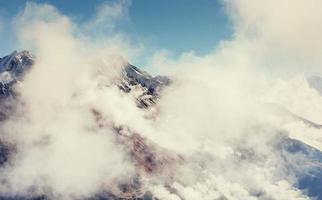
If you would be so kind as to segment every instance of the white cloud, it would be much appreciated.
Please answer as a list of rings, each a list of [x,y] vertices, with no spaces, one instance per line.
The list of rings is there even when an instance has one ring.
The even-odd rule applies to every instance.
[[[321,7],[317,1],[263,1],[224,1],[234,26],[234,38],[229,41],[224,41],[210,53],[205,56],[198,56],[193,53],[184,53],[177,59],[171,58],[170,54],[163,50],[157,52],[151,60],[150,64],[154,71],[170,73],[175,81],[163,95],[159,106],[160,114],[156,121],[156,126],[160,134],[156,134],[150,137],[163,146],[188,156],[187,162],[196,164],[186,164],[182,174],[178,175],[180,184],[185,185],[177,191],[189,191],[185,198],[214,199],[216,195],[222,195],[229,199],[264,199],[309,199],[292,185],[297,181],[292,171],[287,170],[287,164],[274,145],[285,133],[319,149],[321,137],[317,137],[317,129],[313,130],[301,121],[297,121],[286,112],[282,112],[276,104],[295,114],[313,121],[319,124],[322,122],[319,103],[322,97],[307,85],[305,77],[312,74],[321,74],[321,45]],[[215,187],[211,186],[221,177],[222,183]],[[297,165],[300,155],[296,155],[292,164]],[[206,173],[205,178],[201,178],[202,173]]]

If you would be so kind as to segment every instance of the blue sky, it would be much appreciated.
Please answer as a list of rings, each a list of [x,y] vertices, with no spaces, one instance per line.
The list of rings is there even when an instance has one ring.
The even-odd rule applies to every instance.
[[[169,50],[174,56],[178,56],[183,52],[194,50],[196,54],[201,55],[205,54],[214,48],[219,41],[223,39],[228,39],[231,35],[231,28],[220,0],[133,0],[129,8],[128,19],[126,22],[120,24],[117,28],[126,33],[135,41],[143,39],[155,48]],[[104,0],[39,0],[33,2],[44,3],[48,3],[54,6],[64,14],[70,16],[75,20],[80,22],[84,21],[92,16],[99,5],[105,2]],[[0,19],[8,24],[12,17],[16,15],[19,10],[23,9],[26,1],[22,0],[0,0]],[[13,40],[10,31],[4,30],[0,38],[2,45],[0,52],[2,56],[15,48],[11,46],[9,41]]]

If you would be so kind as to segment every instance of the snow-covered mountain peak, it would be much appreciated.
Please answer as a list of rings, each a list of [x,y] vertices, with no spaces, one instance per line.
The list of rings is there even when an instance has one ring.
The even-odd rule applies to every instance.
[[[12,75],[16,76],[20,76],[24,71],[32,66],[34,62],[34,57],[31,53],[31,52],[25,50],[19,52],[15,51],[9,55],[2,58],[0,58],[0,72],[9,71],[10,71]]]
[[[158,86],[163,85],[167,85],[170,83],[170,79],[168,77],[164,76],[156,76],[154,77],[149,74],[146,72],[130,64],[128,64],[125,68],[123,74],[124,75],[129,79],[132,81],[139,83],[141,86],[145,87],[150,90],[154,90],[157,89]]]

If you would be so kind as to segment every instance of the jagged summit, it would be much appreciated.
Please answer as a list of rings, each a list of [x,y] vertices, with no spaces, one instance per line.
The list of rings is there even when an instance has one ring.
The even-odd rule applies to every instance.
[[[8,55],[2,58],[0,58],[0,95],[5,96],[12,94],[12,88],[11,86],[15,84],[17,80],[21,79],[25,72],[27,72],[31,67],[34,63],[35,58],[32,54],[31,52],[24,50],[19,52],[15,51]]]
[[[125,68],[125,73],[127,77],[139,83],[144,87],[146,87],[151,90],[156,88],[157,87],[161,84],[167,85],[170,83],[170,79],[168,77],[164,76],[157,76],[153,77],[149,74],[147,72],[143,71],[136,67],[130,64],[128,64]]]
[[[2,58],[0,58],[0,72],[10,71],[12,75],[17,76],[19,76],[30,67],[33,65],[35,59],[31,52],[25,50],[19,52],[15,51],[9,55]]]
[[[127,93],[132,92],[137,102],[138,107],[143,108],[147,108],[154,104],[159,95],[161,89],[165,86],[170,85],[170,79],[165,76],[156,76],[154,77],[149,74],[130,64],[128,64],[124,67],[123,74],[123,78],[118,85],[121,90]]]

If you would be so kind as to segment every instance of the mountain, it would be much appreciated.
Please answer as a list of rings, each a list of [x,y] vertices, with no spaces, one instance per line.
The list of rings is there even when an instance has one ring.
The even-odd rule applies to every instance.
[[[171,178],[175,168],[185,161],[185,157],[168,151],[167,149],[162,148],[145,138],[140,133],[127,129],[129,127],[113,125],[113,129],[117,138],[118,144],[122,145],[132,158],[136,167],[137,172],[134,176],[127,179],[118,181],[112,188],[108,188],[106,192],[102,192],[89,199],[98,200],[109,199],[113,200],[129,199],[146,200],[159,199],[150,192],[144,188],[144,177],[157,176],[161,173]],[[322,200],[322,158],[322,152],[298,140],[292,139],[283,133],[282,136],[273,144],[286,164],[290,172],[294,174],[299,181],[295,186],[304,191],[309,196]],[[138,108],[143,109],[149,109],[157,104],[162,90],[171,84],[171,79],[165,76],[152,76],[146,72],[128,63],[124,67],[120,77],[114,83],[124,94],[131,95],[135,101]],[[13,52],[13,53],[0,59],[0,123],[8,117],[14,110],[13,103],[7,103],[17,101],[16,94],[14,88],[15,84],[23,80],[24,75],[31,69],[35,61],[36,57],[27,51]],[[0,166],[9,162],[12,155],[15,151],[15,146],[0,140]],[[320,130],[322,126],[292,113],[282,108],[276,108],[281,112],[290,116],[291,119],[301,121],[318,130]],[[305,171],[298,169],[291,155],[300,154],[305,156],[303,163],[311,164],[308,170]],[[46,194],[37,197],[9,196],[0,196],[1,200],[43,200],[47,199]],[[106,122],[99,110],[93,109],[91,111],[99,127],[110,126],[109,122]],[[322,93],[322,79],[318,77],[308,78],[309,85]],[[253,157],[254,153],[248,149],[239,149],[239,161]],[[178,193],[174,189],[167,185],[166,187],[174,194]],[[260,198],[261,193],[257,193],[258,199],[265,199],[266,197]]]
[[[165,164],[173,162],[178,158],[172,155],[146,139],[139,134],[130,131],[125,127],[119,127],[115,126],[114,129],[120,144],[124,145],[134,159],[135,165],[143,170],[135,176],[127,180],[119,182],[112,192],[103,193],[93,197],[93,199],[130,199],[134,198],[139,200],[143,199],[147,200],[152,198],[151,194],[142,188],[141,178],[142,174],[153,174],[162,169]],[[126,64],[119,79],[115,80],[114,84],[123,92],[134,97],[137,106],[142,109],[147,109],[155,105],[159,97],[160,91],[171,82],[169,78],[164,76],[152,76],[146,72],[130,64]],[[14,90],[14,85],[23,80],[24,75],[31,69],[35,61],[35,57],[30,52],[26,51],[16,52],[16,51],[0,59],[0,122],[6,119],[12,113],[15,108],[12,102],[17,101],[16,94]],[[15,146],[0,140],[0,166],[7,163],[15,150]],[[47,199],[46,196],[34,197],[8,196],[0,196],[1,200],[34,200]],[[99,126],[105,126],[105,123],[109,125],[102,117],[100,111],[92,108],[92,113]]]
[[[9,55],[2,58],[0,58],[0,73],[6,72],[10,72],[10,74],[17,78],[20,76],[33,65],[35,57],[28,51],[23,51],[19,52],[15,51]]]
[[[9,55],[2,58],[0,58],[0,95],[6,96],[11,94],[12,90],[12,85],[22,78],[25,72],[26,72],[30,69],[34,62],[34,57],[30,52],[26,51],[17,52],[15,51]]]
[[[159,95],[158,95],[161,89],[165,86],[169,85],[171,81],[168,77],[164,76],[157,76],[153,77],[149,74],[130,64],[129,64],[127,65],[126,65],[122,74],[123,79],[119,84],[119,88],[123,91],[127,93],[129,93],[134,89],[132,88],[137,88],[139,87],[141,91],[137,97],[137,103],[138,107],[143,108],[147,108],[156,103],[156,101]]]

